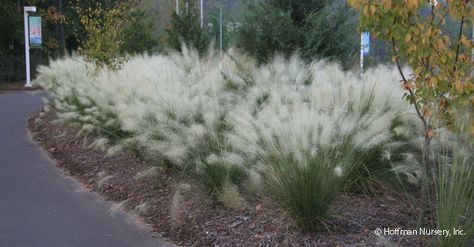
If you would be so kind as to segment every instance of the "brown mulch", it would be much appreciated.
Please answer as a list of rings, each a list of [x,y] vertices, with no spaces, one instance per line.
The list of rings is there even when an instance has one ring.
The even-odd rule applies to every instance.
[[[309,234],[300,233],[293,225],[289,217],[280,209],[268,201],[252,201],[247,208],[240,210],[230,210],[214,204],[205,196],[192,189],[178,194],[176,192],[181,182],[180,175],[168,169],[160,169],[157,175],[139,179],[135,178],[138,173],[154,166],[151,162],[144,161],[132,153],[122,153],[110,156],[104,152],[89,147],[86,139],[77,136],[72,128],[53,122],[55,115],[54,109],[30,119],[28,125],[33,137],[49,154],[66,173],[82,182],[85,187],[100,194],[107,200],[118,202],[130,212],[140,215],[161,236],[169,239],[178,245],[193,246],[384,246],[387,239],[395,245],[412,246],[422,246],[422,238],[415,236],[386,236],[382,239],[373,233],[374,229],[388,227],[407,229],[413,229],[418,210],[402,196],[395,193],[391,193],[376,197],[370,197],[362,195],[341,195],[335,202],[331,209],[339,216],[330,219],[327,230]]]

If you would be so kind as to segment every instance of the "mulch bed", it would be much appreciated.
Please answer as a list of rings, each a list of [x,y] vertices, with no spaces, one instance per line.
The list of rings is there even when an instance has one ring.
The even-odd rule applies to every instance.
[[[132,153],[122,153],[110,156],[104,152],[89,147],[87,139],[77,136],[74,129],[54,122],[56,115],[54,109],[31,118],[27,124],[34,138],[49,154],[65,173],[78,179],[85,187],[102,195],[106,200],[115,201],[132,213],[137,214],[152,226],[157,235],[168,239],[178,245],[191,246],[384,246],[389,239],[394,245],[413,246],[421,246],[424,242],[419,236],[386,236],[382,238],[375,235],[373,229],[388,227],[407,229],[413,229],[419,209],[412,207],[408,200],[396,193],[389,193],[382,196],[372,197],[361,195],[340,195],[331,208],[338,216],[329,220],[329,231],[325,230],[310,234],[299,233],[285,212],[269,201],[250,201],[248,207],[241,210],[230,210],[212,203],[208,198],[192,188],[176,194],[180,184],[180,174],[161,168],[156,175],[137,179],[137,174],[153,167],[153,163],[144,161]]]

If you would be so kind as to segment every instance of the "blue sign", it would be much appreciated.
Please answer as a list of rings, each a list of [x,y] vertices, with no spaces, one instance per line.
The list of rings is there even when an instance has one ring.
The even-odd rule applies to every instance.
[[[362,33],[362,44],[363,54],[366,55],[369,53],[370,49],[370,32],[366,32]]]
[[[28,17],[29,25],[29,42],[31,47],[41,47],[42,41],[41,22],[41,17],[37,16],[30,16]]]

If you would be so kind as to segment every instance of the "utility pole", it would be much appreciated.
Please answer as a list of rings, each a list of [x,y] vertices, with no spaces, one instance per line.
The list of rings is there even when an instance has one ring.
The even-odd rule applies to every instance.
[[[179,15],[179,0],[176,0],[176,14]]]
[[[360,46],[360,72],[362,75],[364,68],[364,34],[362,31],[360,38],[361,41]]]
[[[30,53],[29,38],[29,29],[28,16],[28,12],[36,12],[36,7],[34,6],[25,6],[24,9],[24,27],[25,47],[25,56],[26,76],[26,82],[25,87],[32,87],[31,81],[30,68],[30,56],[29,51]]]
[[[223,20],[222,15],[222,6],[221,4],[220,11],[220,28],[219,26],[220,30],[220,52],[222,55],[223,47],[223,25],[222,18]]]
[[[203,28],[204,24],[204,20],[203,9],[203,0],[200,0],[200,19],[201,23],[199,24],[201,24],[201,28]]]

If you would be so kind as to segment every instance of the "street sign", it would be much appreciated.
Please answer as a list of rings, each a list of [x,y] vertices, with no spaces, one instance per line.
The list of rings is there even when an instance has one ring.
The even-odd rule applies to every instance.
[[[37,16],[30,16],[28,17],[29,25],[29,43],[31,48],[37,48],[41,47],[42,41],[41,22],[41,17]]]
[[[365,55],[369,54],[370,48],[370,33],[368,32],[364,32],[362,35],[362,44],[363,54]]]

